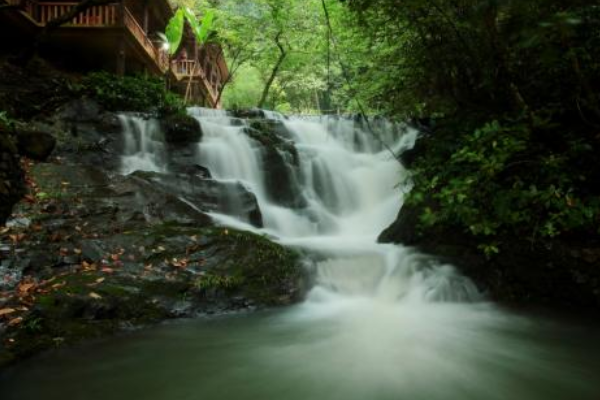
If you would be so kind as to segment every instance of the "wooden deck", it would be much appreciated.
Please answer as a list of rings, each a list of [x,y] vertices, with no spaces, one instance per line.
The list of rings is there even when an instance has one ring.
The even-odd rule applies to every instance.
[[[135,53],[147,66],[152,64],[150,70],[163,74],[169,72],[178,83],[180,87],[189,87],[189,82],[200,85],[205,93],[205,97],[213,107],[218,107],[217,99],[220,84],[214,75],[209,75],[205,69],[207,59],[201,59],[173,60],[169,66],[169,56],[160,44],[151,40],[142,25],[127,6],[122,1],[106,5],[92,7],[81,13],[70,22],[61,26],[57,33],[62,34],[61,38],[64,42],[64,46],[72,46],[75,42],[78,47],[88,47],[93,53],[100,50],[99,46],[105,47],[103,54],[108,55],[108,47],[110,42],[116,47],[120,41],[119,37],[125,31],[126,42],[135,47]],[[20,7],[14,11],[21,16],[23,21],[34,29],[41,29],[49,22],[71,11],[78,3],[74,1],[66,2],[43,2],[35,0],[0,0],[0,4],[5,3]],[[224,58],[215,61],[215,65],[224,62]],[[219,64],[218,67],[226,72],[226,68]]]
[[[215,106],[217,106],[218,90],[210,82],[202,66],[202,64],[195,60],[176,60],[172,62],[171,70],[177,81],[184,81],[192,79],[193,80],[200,81],[207,90],[207,91],[210,96],[210,102]]]
[[[121,4],[115,3],[107,5],[93,7],[81,13],[69,23],[63,25],[60,29],[75,29],[79,28],[92,29],[115,28],[124,28],[131,34],[146,53],[154,62],[159,71],[166,72],[168,68],[168,55],[152,42],[128,8]],[[74,2],[38,2],[31,0],[26,0],[24,9],[19,10],[24,14],[35,24],[39,27],[44,27],[48,22],[61,16],[72,10],[78,4]],[[21,0],[4,0],[9,4],[17,5],[21,4]]]

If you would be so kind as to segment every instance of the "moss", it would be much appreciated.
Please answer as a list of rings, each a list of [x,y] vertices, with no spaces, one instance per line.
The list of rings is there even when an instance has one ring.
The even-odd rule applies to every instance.
[[[271,241],[265,237],[251,233],[227,229],[213,229],[208,233],[208,237],[217,243],[217,248],[228,251],[228,256],[220,265],[215,268],[219,273],[231,276],[244,295],[260,304],[271,305],[282,304],[282,299],[300,294],[296,292],[302,279],[302,269],[300,263],[299,254]],[[294,299],[283,300],[284,304]]]

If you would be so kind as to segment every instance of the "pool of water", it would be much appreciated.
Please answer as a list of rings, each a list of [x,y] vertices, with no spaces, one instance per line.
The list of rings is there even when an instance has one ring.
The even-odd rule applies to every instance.
[[[0,397],[4,400],[133,400],[182,400],[275,399],[466,400],[518,399],[523,400],[596,400],[600,398],[600,330],[582,326],[507,314],[488,304],[374,304],[372,299],[363,298],[337,304],[316,314],[312,304],[271,312],[178,322],[69,350],[53,352],[19,365],[0,377]]]

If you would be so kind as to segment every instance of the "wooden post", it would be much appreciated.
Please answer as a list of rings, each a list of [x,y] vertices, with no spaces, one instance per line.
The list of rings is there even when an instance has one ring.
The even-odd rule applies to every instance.
[[[117,46],[116,63],[116,74],[120,76],[124,76],[126,71],[126,48],[125,44],[126,36],[126,32],[122,32],[120,36],[121,36]],[[124,0],[120,0],[118,6],[117,25],[122,29],[126,29],[125,24],[125,7]]]
[[[126,72],[126,53],[125,36],[123,35],[119,41],[117,48],[116,70],[116,74],[120,76],[124,76]]]
[[[149,11],[148,2],[147,0],[143,2],[143,29],[146,34],[150,33],[149,32]]]

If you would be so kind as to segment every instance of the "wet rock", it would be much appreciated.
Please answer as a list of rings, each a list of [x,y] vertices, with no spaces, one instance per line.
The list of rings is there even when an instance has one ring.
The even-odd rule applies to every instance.
[[[100,123],[102,120],[104,110],[96,101],[87,97],[86,97],[69,102],[62,107],[57,113],[58,119],[69,122],[77,122]]]
[[[229,113],[232,117],[242,119],[250,119],[259,118],[264,119],[265,117],[265,113],[263,110],[256,108],[252,108],[254,109],[243,109],[233,110],[229,111]]]
[[[196,119],[184,114],[176,114],[166,117],[161,120],[161,125],[164,132],[167,143],[178,145],[183,145],[200,142],[202,134],[200,124]]]
[[[478,248],[480,241],[469,233],[448,224],[426,228],[420,227],[419,218],[422,211],[419,207],[404,206],[395,222],[380,235],[379,241],[386,243],[399,243],[417,248],[456,266],[494,300],[502,303],[529,307],[540,306],[569,310],[597,312],[600,307],[600,270],[590,267],[590,258],[584,255],[600,254],[600,242],[595,238],[579,239],[575,242],[557,239],[551,242],[530,242],[518,237],[501,236],[496,238],[501,244],[500,254],[488,259]]]
[[[163,174],[151,172],[137,172],[132,175],[136,179],[147,182],[153,193],[157,192],[172,193],[179,193],[178,202],[187,202],[186,205],[191,204],[199,210],[206,212],[215,212],[233,215],[258,227],[263,227],[262,215],[255,195],[238,182],[220,182],[197,175],[185,175]]]
[[[202,313],[228,312],[259,307],[284,305],[299,301],[306,290],[306,280],[303,267],[297,254],[258,235],[222,228],[185,226],[169,223],[95,239],[99,247],[123,249],[123,260],[128,255],[135,256],[136,261],[119,266],[113,265],[109,273],[96,269],[63,273],[59,279],[41,285],[34,304],[28,312],[20,314],[23,323],[9,327],[4,334],[8,344],[4,358],[0,363],[17,360],[50,348],[72,344],[87,339],[100,337],[125,329],[130,329],[170,318],[187,317]]]
[[[37,161],[45,161],[52,153],[56,145],[56,139],[48,133],[35,131],[19,131],[17,135],[17,144],[19,152],[22,155]]]
[[[169,165],[168,170],[174,173],[179,174],[195,176],[205,179],[211,179],[212,177],[210,172],[208,168],[196,164],[188,165],[179,165],[175,164],[173,165]]]
[[[298,182],[299,168],[299,156],[295,145],[292,141],[281,136],[276,132],[285,128],[283,125],[266,123],[265,121],[253,121],[254,126],[258,127],[262,127],[263,131],[250,127],[244,129],[244,133],[261,145],[263,156],[265,182],[269,197],[274,202],[283,206],[295,208],[300,208],[305,206],[306,202],[300,190],[300,186]]]
[[[25,194],[24,175],[20,165],[17,153],[17,149],[12,138],[7,132],[0,130],[0,226],[4,225],[6,219],[10,216],[14,204]]]

